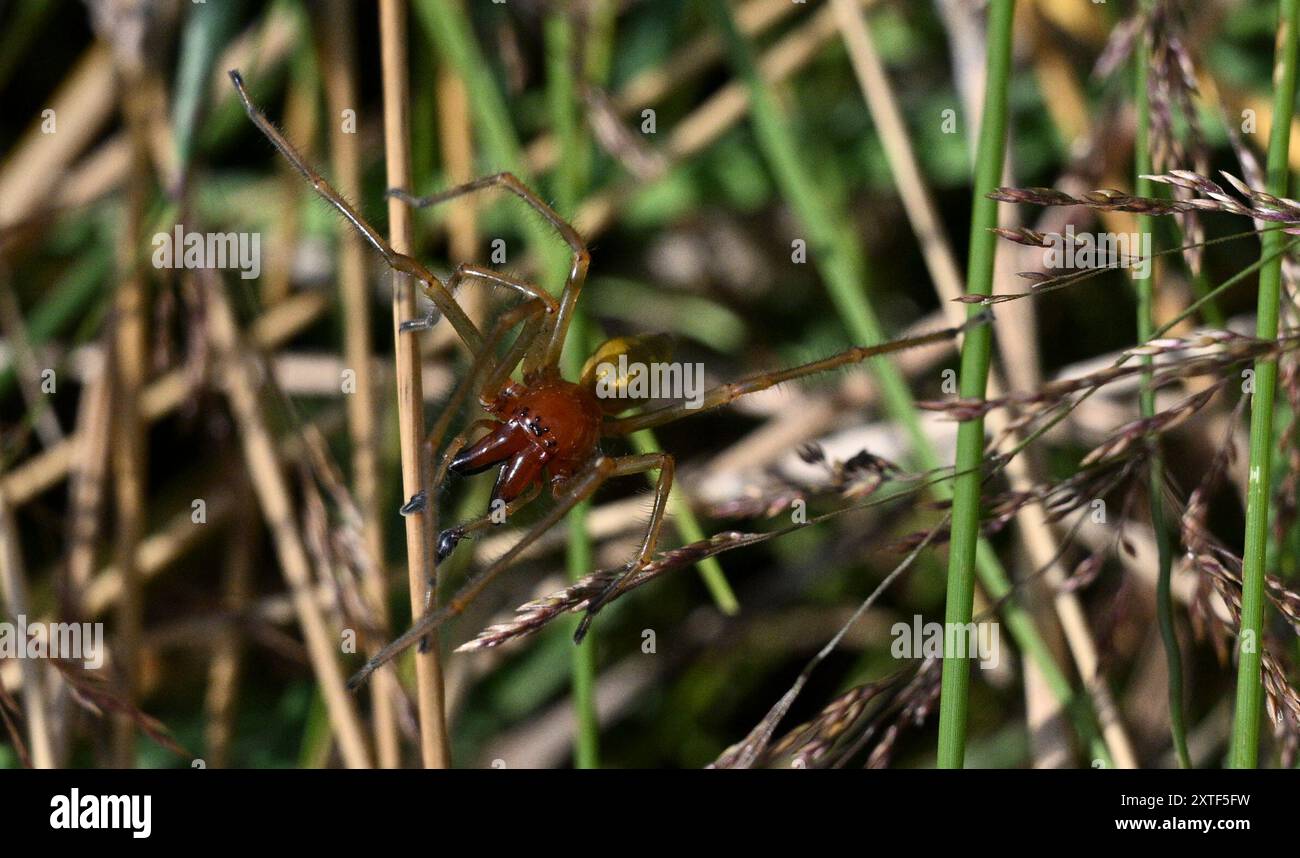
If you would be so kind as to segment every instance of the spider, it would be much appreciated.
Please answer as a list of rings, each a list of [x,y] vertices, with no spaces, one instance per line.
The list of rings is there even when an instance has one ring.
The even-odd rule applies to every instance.
[[[421,198],[400,189],[389,189],[388,195],[419,209],[495,187],[513,193],[542,217],[568,245],[572,253],[570,271],[558,299],[533,284],[495,270],[462,262],[445,282],[412,257],[397,252],[297,151],[252,101],[237,70],[228,72],[251,121],[304,177],[319,196],[337,210],[395,270],[414,277],[436,309],[428,317],[401,324],[399,334],[428,328],[444,316],[472,355],[469,371],[456,387],[425,443],[425,451],[441,451],[431,485],[440,486],[451,472],[465,477],[497,468],[491,513],[442,531],[437,538],[436,560],[445,560],[465,536],[501,522],[549,488],[555,502],[510,549],[476,574],[445,604],[427,611],[404,633],[369,660],[348,683],[355,690],[372,672],[458,614],[523,551],[610,478],[659,472],[649,519],[638,551],[602,592],[590,600],[574,638],[580,642],[598,610],[621,593],[634,574],[652,560],[663,526],[675,469],[673,455],[663,452],[616,456],[603,453],[599,443],[727,405],[747,393],[907,348],[949,340],[988,315],[974,317],[963,325],[868,347],[857,347],[792,368],[760,373],[706,390],[696,402],[677,402],[646,409],[648,399],[629,396],[628,375],[610,375],[612,366],[643,366],[668,356],[668,340],[663,334],[613,338],[597,348],[576,380],[564,379],[559,368],[560,357],[591,258],[579,233],[532,190],[510,173],[498,173]],[[479,281],[518,291],[526,299],[501,315],[485,335],[454,299],[455,288],[467,281]],[[486,415],[472,423],[444,445],[453,417],[473,392]],[[423,490],[402,506],[403,514],[418,514],[428,502]],[[519,331],[499,359],[497,353],[517,326]]]

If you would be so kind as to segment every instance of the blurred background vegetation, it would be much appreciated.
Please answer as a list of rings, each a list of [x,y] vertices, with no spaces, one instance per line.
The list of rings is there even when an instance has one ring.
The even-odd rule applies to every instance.
[[[258,103],[325,175],[334,176],[325,83],[340,55],[328,40],[340,28],[355,52],[359,210],[387,233],[378,17],[372,3],[0,1],[0,269],[5,343],[0,358],[0,458],[6,539],[21,558],[28,614],[101,617],[117,641],[120,591],[90,590],[122,567],[121,493],[109,483],[78,501],[78,474],[111,472],[107,417],[93,415],[95,385],[115,337],[118,293],[153,235],[186,217],[210,230],[261,234],[261,278],[222,277],[242,327],[285,307],[265,352],[275,380],[260,400],[266,422],[281,440],[317,425],[339,470],[350,476],[353,448],[339,389],[346,321],[337,278],[341,222],[249,124],[223,72],[238,66]],[[792,242],[810,235],[804,215],[786,194],[748,100],[738,56],[705,0],[431,0],[410,10],[409,43],[411,189],[422,194],[501,169],[521,170],[589,238],[593,257],[579,351],[605,333],[673,332],[681,360],[702,362],[712,382],[827,355],[857,341],[813,246],[807,264],[792,260]],[[111,682],[106,697],[156,720],[186,752],[131,730],[135,765],[323,766],[340,763],[319,685],[299,636],[275,549],[248,484],[235,420],[217,381],[204,307],[180,273],[145,268],[144,384],[170,378],[180,388],[146,420],[136,547],[140,577],[136,690]],[[616,602],[595,624],[600,766],[702,767],[748,733],[901,555],[890,543],[935,522],[933,506],[910,500],[853,513],[718,558],[740,609],[729,615],[694,571],[668,574]],[[830,1],[742,0],[728,5],[822,206],[852,238],[856,282],[889,337],[940,327],[949,312],[908,214]],[[718,514],[775,478],[814,479],[797,449],[817,442],[841,462],[861,448],[919,471],[906,431],[887,411],[869,370],[855,369],[792,385],[658,431],[706,533],[780,528],[789,518]],[[1131,190],[1133,123],[1130,68],[1099,78],[1092,67],[1134,4],[1028,0],[1018,4],[1006,185],[1053,186],[1064,177]],[[553,623],[532,638],[481,654],[450,651],[516,606],[565,584],[564,533],[558,528],[543,551],[520,563],[444,633],[453,761],[460,766],[569,766],[576,727],[572,624]],[[964,259],[970,219],[974,108],[982,90],[983,10],[977,1],[858,2],[954,258]],[[1169,765],[1168,716],[1150,578],[1115,557],[1081,596],[1122,721],[1141,765]],[[1186,4],[1187,48],[1198,59],[1211,166],[1238,169],[1221,117],[1254,109],[1267,130],[1275,4],[1211,0]],[[1133,298],[1118,273],[1005,313],[1025,347],[995,360],[1007,379],[1045,379],[1133,344]],[[973,682],[968,766],[1089,765],[1089,753],[1068,723],[1051,734],[1053,706],[1018,656]],[[946,562],[943,547],[925,552],[810,679],[784,726],[811,719],[840,692],[895,672],[890,625],[942,616]],[[464,260],[487,262],[494,239],[505,239],[506,269],[559,289],[550,260],[564,248],[513,201],[494,195],[416,215],[415,255],[439,273]],[[395,634],[408,622],[389,277],[366,253],[380,479],[377,501]],[[333,630],[346,625],[348,522],[301,452],[283,455],[302,533],[328,536],[313,558]],[[1233,673],[1187,633],[1188,716],[1201,762],[1216,763],[1223,749]],[[645,482],[629,478],[604,489],[588,517],[600,569],[626,560],[649,502]],[[1131,397],[1102,403],[1035,448],[1039,477],[1064,480],[1105,431],[1136,415]],[[69,704],[61,722],[60,761],[78,767],[113,763],[111,714]],[[442,329],[423,337],[428,424],[468,359]],[[1222,424],[1197,425],[1167,439],[1173,479],[1194,487]],[[957,356],[951,345],[898,358],[916,400],[939,399]],[[898,735],[890,765],[933,765],[933,718]],[[1028,607],[1061,665],[1070,663],[1047,596],[1027,586],[1014,597]],[[446,521],[483,508],[488,478],[450,483],[439,504]],[[443,592],[509,543],[493,532],[444,566]],[[429,6],[442,2],[466,29],[473,79],[468,80]],[[127,79],[147,115],[148,179],[133,164]],[[1217,284],[1255,257],[1238,243],[1206,253],[1206,277]],[[1011,528],[992,541],[1013,577],[1035,569]],[[1173,317],[1196,287],[1172,266],[1159,315]],[[573,72],[572,127],[557,126],[556,68]],[[506,109],[507,127],[487,124],[477,87],[487,82]],[[951,462],[952,422],[922,417],[943,462]],[[1226,320],[1254,310],[1248,287],[1216,302]],[[413,763],[413,708],[398,707],[404,763]],[[1240,538],[1240,512],[1230,507],[1215,520],[1230,545]],[[1020,290],[1014,258],[999,264],[998,291]],[[0,731],[0,767],[20,765],[19,753]],[[694,540],[675,515],[664,547]],[[39,368],[56,369],[57,391],[39,393]],[[95,521],[88,539],[74,539],[75,512]],[[192,499],[207,498],[208,523],[191,524]],[[1281,571],[1294,573],[1294,555],[1274,545]],[[17,665],[2,664],[6,688],[19,689]],[[58,131],[42,134],[42,111],[52,107]],[[1206,221],[1211,236],[1245,227]],[[1150,550],[1145,518],[1131,538]],[[844,505],[833,498],[814,502],[812,513]],[[479,319],[498,305],[472,298]]]

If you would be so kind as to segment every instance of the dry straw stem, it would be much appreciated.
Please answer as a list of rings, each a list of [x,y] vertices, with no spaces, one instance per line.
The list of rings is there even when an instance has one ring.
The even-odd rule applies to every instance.
[[[352,444],[352,493],[361,512],[364,542],[373,562],[366,565],[365,589],[377,630],[386,637],[390,627],[383,533],[379,509],[378,410],[372,371],[371,309],[365,256],[359,235],[342,219],[336,221],[339,244],[339,284],[344,323],[345,359],[354,376],[354,389],[346,396],[348,428]],[[339,192],[349,199],[361,198],[360,157],[356,134],[344,131],[343,112],[357,108],[356,55],[352,32],[351,4],[343,0],[330,0],[321,17],[324,29],[319,47],[328,109],[327,119],[334,176]],[[400,766],[400,740],[393,702],[398,683],[391,671],[378,676],[371,702],[378,764],[384,769]]]
[[[313,570],[295,520],[295,508],[273,439],[265,423],[258,394],[255,366],[239,336],[234,316],[224,291],[224,286],[211,270],[202,270],[198,281],[207,300],[208,335],[220,361],[224,383],[241,437],[247,468],[275,545],[283,575],[290,590],[312,664],[345,765],[352,768],[370,768],[370,756],[354,699],[347,691],[336,655],[338,651],[320,603],[313,597]]]
[[[119,600],[116,618],[116,652],[127,704],[132,705],[138,692],[139,648],[143,614],[138,571],[135,566],[136,546],[144,534],[146,510],[146,424],[141,413],[141,395],[148,367],[148,289],[141,259],[135,248],[145,246],[144,221],[150,178],[150,159],[148,141],[149,105],[139,84],[141,76],[139,70],[122,70],[122,104],[131,143],[131,168],[126,201],[126,218],[119,246],[118,268],[121,278],[115,298],[113,317],[114,343],[110,363],[115,397],[111,444],[111,462],[115,495],[116,555],[123,579],[123,598]],[[117,766],[125,768],[135,765],[135,721],[123,714],[114,722],[114,755]]]
[[[72,439],[75,447],[68,497],[67,525],[69,542],[66,565],[55,577],[60,587],[62,616],[84,617],[85,598],[97,560],[104,510],[107,503],[113,415],[113,373],[109,367],[101,366],[97,376],[84,384],[78,404],[76,429]],[[55,688],[59,716],[66,719],[71,716],[74,703],[66,685],[60,682]],[[66,729],[60,732],[59,758],[65,761],[71,736]],[[100,343],[108,341],[112,331],[104,331]]]
[[[19,662],[23,678],[23,704],[32,763],[35,768],[53,768],[56,764],[55,748],[51,734],[51,716],[53,712],[42,675],[43,662],[30,658],[19,658]],[[8,619],[30,614],[30,598],[17,530],[7,499],[0,492],[0,591],[6,606]]]
[[[69,616],[81,616],[82,596],[89,584],[96,560],[97,545],[108,468],[110,428],[112,419],[112,373],[102,367],[97,377],[85,383],[79,402],[77,424],[73,439],[74,446],[69,493],[69,546],[66,579]]]
[[[392,298],[403,497],[411,497],[425,489],[424,427],[421,366],[418,338],[398,331],[401,324],[420,315],[411,278],[394,270]],[[379,7],[382,61],[385,155],[388,187],[410,189],[410,171],[407,60],[407,4],[398,0],[381,0]],[[447,734],[443,681],[437,635],[431,635],[427,652],[416,647],[415,660],[422,760],[426,768],[447,768],[450,764],[450,748]],[[424,594],[434,575],[431,523],[432,504],[427,504],[424,510],[405,517],[408,581],[413,619],[417,619],[435,604],[424,605]],[[411,252],[411,210],[399,200],[389,197],[390,244],[399,253]],[[437,586],[428,587],[436,604]]]
[[[439,70],[437,85],[438,97],[440,151],[446,166],[447,183],[450,187],[467,184],[475,178],[472,127],[468,95],[465,83],[453,67],[445,63]],[[450,257],[453,262],[471,261],[477,257],[478,241],[475,202],[469,196],[447,202],[447,228]],[[444,327],[449,337],[453,332]],[[476,299],[481,293],[473,292]]]
[[[830,0],[837,24],[846,44],[851,62],[881,141],[900,196],[937,292],[945,302],[950,302],[963,293],[962,278],[932,199],[914,154],[909,134],[896,98],[863,16],[858,0]]]
[[[30,458],[12,471],[0,477],[0,489],[16,508],[30,501],[68,476],[76,462],[78,440],[71,438]],[[279,347],[315,322],[329,304],[323,295],[304,293],[285,300],[258,317],[250,328],[250,344],[256,348],[270,350]],[[188,369],[182,367],[170,371],[148,384],[141,393],[140,407],[143,419],[151,423],[169,414],[193,397],[198,381]]]
[[[205,762],[210,768],[223,768],[227,763],[235,730],[238,694],[242,670],[244,629],[241,624],[235,623],[220,629],[213,644],[204,707],[207,717],[204,734]],[[259,549],[259,541],[251,539],[235,539],[223,571],[223,610],[236,617],[248,609],[252,596],[253,575]],[[237,490],[239,498],[235,515],[235,532],[241,534],[255,533],[257,526],[257,513],[248,483],[241,473]]]
[[[1053,526],[1041,505],[1031,504],[1020,509],[1016,516],[1018,536],[1025,549],[1029,567],[1044,570],[1043,579],[1085,692],[1092,700],[1104,741],[1117,768],[1137,768],[1138,760],[1110,688],[1102,672],[1100,654],[1085,611],[1076,592],[1063,586],[1067,577],[1062,568]],[[1017,455],[1005,461],[1008,484],[1012,490],[1027,490],[1033,485],[1035,468],[1025,455]],[[1010,426],[1008,414],[996,411],[987,416],[986,423],[993,436],[1003,440],[992,448],[1005,453],[1016,444],[1019,436]],[[1009,366],[1015,358],[1005,353],[1008,338],[1000,337],[999,344],[1003,349],[1003,366]],[[997,396],[999,391],[998,379],[991,374],[988,389],[989,396]],[[999,322],[1009,321],[1004,316]]]
[[[86,51],[54,95],[49,106],[53,111],[56,133],[43,133],[41,126],[46,117],[40,116],[20,141],[0,172],[0,197],[5,203],[0,209],[0,231],[19,223],[39,207],[73,160],[95,137],[112,116],[118,89],[118,79],[114,73],[111,51],[105,43],[97,41]]]

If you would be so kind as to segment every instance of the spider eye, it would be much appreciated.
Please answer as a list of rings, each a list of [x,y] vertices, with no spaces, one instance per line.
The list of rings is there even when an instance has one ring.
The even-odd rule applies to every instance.
[[[637,384],[638,379],[645,380],[655,369],[654,365],[667,362],[673,354],[673,338],[667,334],[650,334],[613,338],[601,344],[584,365],[580,384],[595,394],[603,411],[609,414],[616,414],[648,401],[649,397],[641,394],[644,384]]]

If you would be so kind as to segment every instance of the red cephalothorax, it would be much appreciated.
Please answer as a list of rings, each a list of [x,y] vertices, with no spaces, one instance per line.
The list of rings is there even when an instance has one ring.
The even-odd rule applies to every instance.
[[[479,473],[499,464],[501,468],[492,499],[510,503],[543,479],[544,472],[554,487],[564,481],[592,458],[600,436],[602,412],[594,395],[583,386],[552,376],[543,378],[530,385],[511,384],[488,409],[499,420],[488,434],[459,452],[450,465],[451,470],[463,475]]]

